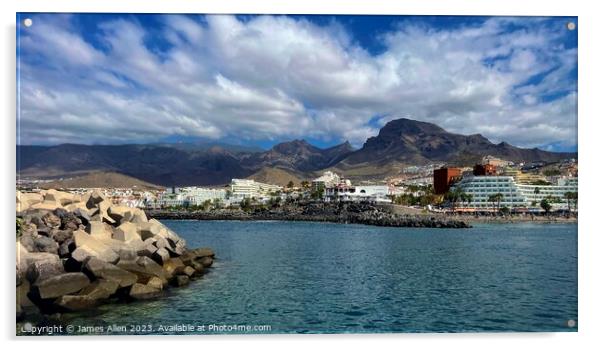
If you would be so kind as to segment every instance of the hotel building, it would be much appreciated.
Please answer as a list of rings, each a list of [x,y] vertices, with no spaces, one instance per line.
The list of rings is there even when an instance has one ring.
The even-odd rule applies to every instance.
[[[362,185],[354,186],[345,183],[325,188],[324,201],[328,202],[335,201],[363,201],[376,202],[389,203],[391,202],[390,195],[397,194],[399,189],[395,187],[386,185]]]
[[[551,199],[552,210],[568,209],[567,200],[564,196],[567,192],[578,192],[578,178],[568,178],[560,179],[556,185],[544,185],[522,184],[517,182],[513,176],[475,176],[473,177],[465,177],[451,188],[460,188],[466,193],[472,195],[472,202],[462,203],[462,207],[478,210],[481,209],[492,209],[497,206],[497,202],[489,202],[489,196],[500,192],[503,196],[498,206],[514,209],[520,208],[541,211],[540,202],[544,199]],[[575,203],[571,203],[572,210]]]
[[[325,188],[332,187],[340,184],[341,180],[340,176],[335,173],[330,171],[325,171],[323,175],[313,180],[312,181],[312,191],[317,191],[321,190]]]
[[[259,182],[249,179],[232,179],[231,184],[231,194],[232,192],[231,200],[234,202],[238,202],[245,198],[261,198],[266,197],[283,189],[281,186],[273,185]]]
[[[180,206],[202,205],[204,202],[209,201],[213,202],[217,200],[225,201],[227,197],[226,189],[218,189],[198,187],[182,187],[178,188],[173,188],[168,192],[161,195],[158,201],[159,206],[163,207]]]

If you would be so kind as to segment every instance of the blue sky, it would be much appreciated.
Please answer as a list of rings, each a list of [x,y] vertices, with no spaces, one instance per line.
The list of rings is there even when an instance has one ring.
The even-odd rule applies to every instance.
[[[18,141],[22,144],[53,144],[64,143],[107,144],[202,140],[267,147],[282,141],[303,138],[322,148],[348,140],[357,148],[389,120],[404,117],[435,123],[450,131],[465,134],[480,133],[495,142],[505,141],[520,146],[559,151],[577,150],[577,30],[567,30],[567,23],[578,19],[566,17],[377,16],[305,16],[78,14],[17,14],[20,125]],[[32,18],[32,27],[22,25],[23,18]]]

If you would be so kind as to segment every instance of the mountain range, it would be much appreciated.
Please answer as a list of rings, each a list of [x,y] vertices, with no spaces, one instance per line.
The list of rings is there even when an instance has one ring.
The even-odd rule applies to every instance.
[[[295,140],[278,144],[268,150],[239,146],[199,144],[152,144],[96,145],[64,144],[52,146],[23,145],[17,146],[17,170],[23,178],[53,178],[85,175],[94,172],[115,172],[130,176],[153,184],[166,186],[217,185],[228,183],[233,178],[243,178],[250,177],[270,181],[270,174],[277,173],[278,182],[286,179],[297,180],[312,178],[323,170],[334,170],[353,180],[380,179],[397,174],[404,166],[443,163],[451,165],[473,165],[486,155],[490,155],[515,162],[531,162],[535,161],[554,162],[564,159],[577,157],[577,153],[562,153],[516,147],[504,142],[495,144],[479,134],[465,135],[451,133],[434,124],[402,118],[388,122],[377,135],[368,139],[360,149],[355,149],[347,142],[325,149],[317,147],[304,140]]]

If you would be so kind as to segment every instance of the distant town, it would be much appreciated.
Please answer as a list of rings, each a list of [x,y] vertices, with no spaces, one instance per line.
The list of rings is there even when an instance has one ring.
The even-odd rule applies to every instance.
[[[230,184],[222,187],[171,187],[162,189],[122,188],[59,188],[72,193],[82,194],[92,189],[99,189],[116,204],[146,209],[189,210],[205,210],[231,208],[247,209],[260,206],[270,206],[301,201],[346,202],[365,202],[385,204],[394,204],[424,209],[429,211],[454,212],[555,212],[560,211],[577,212],[578,166],[576,159],[569,159],[553,163],[540,162],[526,163],[516,163],[491,156],[486,156],[472,167],[454,167],[438,164],[405,167],[399,175],[377,182],[362,182],[357,184],[332,171],[324,171],[320,177],[298,183],[291,181],[285,186],[264,183],[251,179],[233,178]],[[17,185],[22,190],[35,192],[43,189],[44,181],[21,180]]]

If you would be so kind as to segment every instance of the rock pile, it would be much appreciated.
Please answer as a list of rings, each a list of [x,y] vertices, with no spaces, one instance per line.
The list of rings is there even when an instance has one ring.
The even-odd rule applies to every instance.
[[[148,219],[145,213],[140,209],[114,205],[98,191],[90,192],[81,196],[55,190],[50,190],[37,193],[17,193],[17,259],[16,270],[17,302],[17,319],[23,318],[28,312],[56,313],[86,309],[113,298],[124,299],[146,299],[159,296],[166,287],[187,285],[190,279],[201,275],[213,264],[214,252],[208,248],[186,249],[186,241],[155,219]]]

